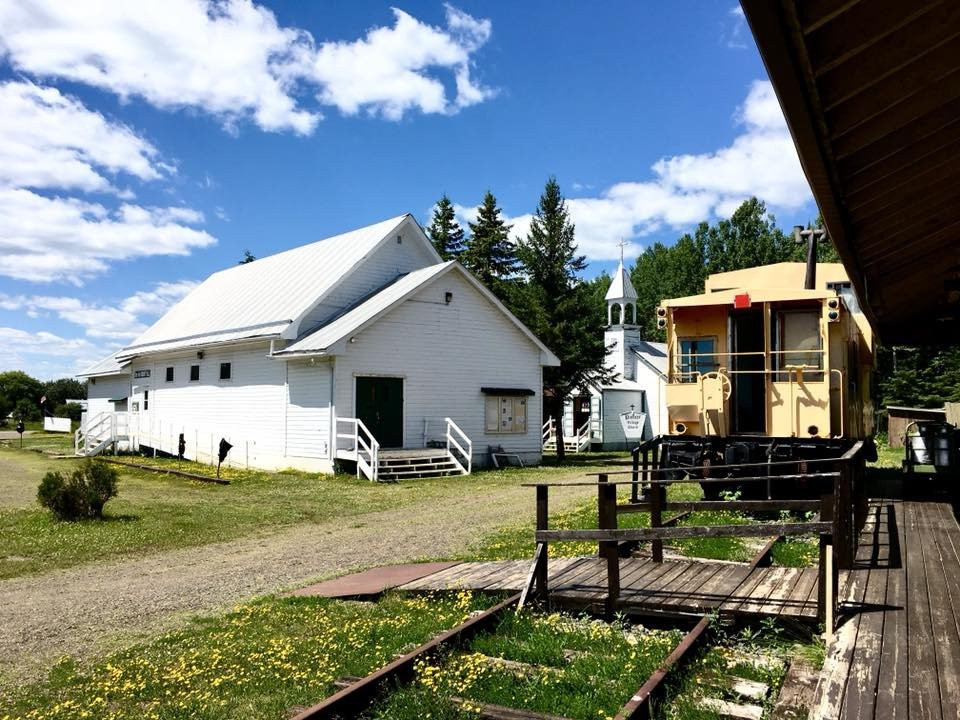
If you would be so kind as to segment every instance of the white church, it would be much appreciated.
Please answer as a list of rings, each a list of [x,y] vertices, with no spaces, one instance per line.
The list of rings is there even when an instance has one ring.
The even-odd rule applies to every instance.
[[[634,448],[639,442],[665,433],[667,416],[665,394],[667,367],[667,349],[665,344],[642,340],[636,321],[636,305],[637,295],[621,259],[607,293],[607,325],[604,331],[604,341],[610,352],[606,362],[614,374],[614,381],[609,384],[592,384],[587,392],[577,393],[564,405],[563,432],[565,450],[575,452],[586,450],[622,450]],[[555,419],[548,418],[544,430],[544,448],[556,449]]]
[[[227,464],[266,469],[294,468],[330,473],[338,460],[356,465],[357,474],[376,480],[433,475],[462,475],[498,456],[504,462],[538,463],[542,452],[542,368],[560,361],[476,279],[456,262],[443,262],[413,217],[405,215],[214,273],[128,346],[79,375],[88,378],[89,401],[84,423],[76,438],[78,454],[91,454],[123,448],[177,454],[182,446],[185,458],[214,462],[222,439],[230,443]]]

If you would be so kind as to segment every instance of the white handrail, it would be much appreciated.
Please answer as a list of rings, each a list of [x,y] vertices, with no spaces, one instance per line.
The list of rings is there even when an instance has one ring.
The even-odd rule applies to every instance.
[[[472,472],[472,453],[473,444],[471,440],[455,422],[450,418],[446,416],[445,421],[447,426],[446,433],[446,446],[448,454],[464,473],[468,475]],[[460,462],[451,450],[452,444],[461,454],[466,462],[466,467]],[[453,434],[454,432],[463,440],[467,447],[463,447]]]
[[[578,452],[588,446],[590,441],[590,419],[588,419],[578,431],[577,436],[577,450]]]
[[[543,425],[541,434],[542,444],[545,444],[556,437],[555,436],[554,418],[551,416]]]
[[[368,453],[369,461],[364,460],[363,465],[367,467],[365,473],[370,480],[376,482],[379,476],[379,457],[380,445],[372,433],[359,418],[354,419],[356,430],[356,447],[358,464],[358,478],[361,466],[360,446]],[[361,435],[361,431],[366,435],[366,439]]]

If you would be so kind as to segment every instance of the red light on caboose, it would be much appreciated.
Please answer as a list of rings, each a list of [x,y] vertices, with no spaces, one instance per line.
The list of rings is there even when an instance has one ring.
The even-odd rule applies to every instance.
[[[742,293],[734,296],[734,309],[743,309],[750,308],[752,304],[751,298],[748,293]]]

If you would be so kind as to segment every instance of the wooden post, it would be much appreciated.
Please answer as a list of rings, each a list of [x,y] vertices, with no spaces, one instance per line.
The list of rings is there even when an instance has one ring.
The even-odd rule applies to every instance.
[[[855,480],[854,495],[855,499],[854,518],[854,547],[858,545],[859,535],[865,525],[868,509],[868,492],[866,486],[865,462],[862,457],[858,457],[855,463]]]
[[[631,494],[631,502],[635,503],[639,502],[639,481],[638,472],[639,464],[640,446],[636,446],[632,451]]]
[[[650,525],[652,529],[658,528],[662,527],[662,518],[665,495],[665,486],[651,481],[648,496],[650,500]],[[658,538],[653,540],[651,546],[652,559],[655,563],[663,563],[663,540]]]
[[[852,508],[852,496],[851,487],[853,471],[852,462],[845,460],[839,463],[839,475],[835,480],[834,530],[833,535],[834,551],[838,568],[847,570],[852,569],[855,549],[855,544],[853,535]]]
[[[600,541],[599,553],[601,558],[606,559],[608,592],[606,612],[611,619],[620,593],[619,555],[617,541]],[[617,529],[617,486],[609,484],[607,475],[602,473],[599,477],[598,490],[598,524],[600,529]]]
[[[543,542],[538,564],[535,571],[536,579],[537,594],[542,603],[548,607],[548,543]],[[549,486],[539,484],[536,488],[536,530],[548,530],[548,494]]]
[[[825,627],[825,638],[827,645],[831,642],[836,625],[837,599],[837,570],[834,555],[834,547],[828,534],[820,534],[819,561],[818,598],[818,619]]]

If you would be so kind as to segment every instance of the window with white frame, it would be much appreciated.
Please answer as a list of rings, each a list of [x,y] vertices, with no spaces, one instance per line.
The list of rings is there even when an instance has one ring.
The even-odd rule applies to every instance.
[[[521,396],[488,395],[485,400],[485,429],[487,433],[517,434],[526,433],[527,427],[527,397]]]

